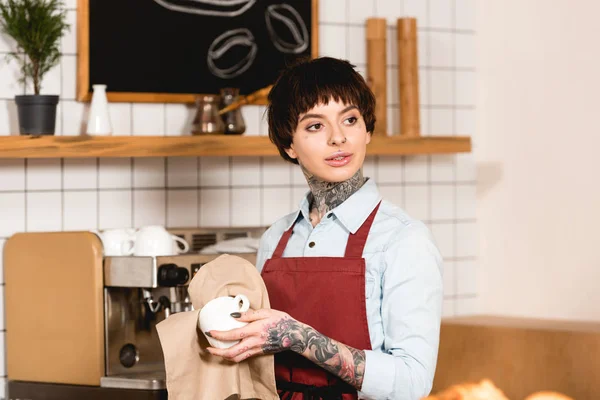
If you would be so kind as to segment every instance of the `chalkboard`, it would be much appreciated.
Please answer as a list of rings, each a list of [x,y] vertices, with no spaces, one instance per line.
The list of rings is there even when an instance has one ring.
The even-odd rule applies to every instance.
[[[272,84],[283,67],[300,57],[316,57],[318,52],[318,0],[78,0],[78,101],[90,101],[93,84],[106,84],[109,101],[136,102],[162,102],[191,103],[198,94],[217,94],[222,87],[238,87],[242,96]]]

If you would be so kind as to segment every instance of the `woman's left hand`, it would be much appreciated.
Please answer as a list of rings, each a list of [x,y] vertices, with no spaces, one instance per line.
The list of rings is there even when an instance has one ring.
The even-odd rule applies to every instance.
[[[250,310],[241,314],[237,321],[248,322],[246,326],[228,331],[211,331],[207,333],[212,337],[224,341],[231,341],[240,340],[239,343],[227,349],[219,349],[211,347],[206,348],[211,354],[220,356],[234,362],[239,362],[258,354],[272,354],[287,350],[291,350],[301,353],[305,349],[307,326],[295,320],[286,313],[271,309],[262,309],[258,310]]]

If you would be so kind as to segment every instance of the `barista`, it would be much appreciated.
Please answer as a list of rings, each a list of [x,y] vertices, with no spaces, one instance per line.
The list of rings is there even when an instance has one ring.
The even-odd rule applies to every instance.
[[[277,220],[263,235],[258,252],[257,264],[269,293],[271,309],[250,310],[233,316],[250,324],[242,328],[226,332],[210,331],[209,335],[222,340],[242,340],[230,349],[209,348],[209,352],[235,362],[267,354],[275,354],[277,389],[283,399],[353,399],[357,398],[414,400],[428,395],[432,387],[437,358],[442,302],[442,259],[429,231],[423,223],[410,217],[399,207],[382,199],[374,179],[363,176],[363,163],[375,124],[375,98],[364,80],[348,62],[331,58],[319,58],[292,66],[283,72],[269,94],[268,120],[270,137],[285,160],[300,166],[311,190],[301,199],[298,210]]]

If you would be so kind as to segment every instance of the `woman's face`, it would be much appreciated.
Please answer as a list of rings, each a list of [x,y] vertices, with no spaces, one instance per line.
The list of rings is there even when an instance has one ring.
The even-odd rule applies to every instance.
[[[371,136],[366,130],[365,123],[361,114],[356,106],[330,100],[327,105],[319,104],[299,116],[297,128],[293,136],[293,144],[286,151],[289,156],[298,160],[300,165],[315,177],[328,182],[341,182],[349,179],[362,167],[366,153],[366,145],[370,142]]]

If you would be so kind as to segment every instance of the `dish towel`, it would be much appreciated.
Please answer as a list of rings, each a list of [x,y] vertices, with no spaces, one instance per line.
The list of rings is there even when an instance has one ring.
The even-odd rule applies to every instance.
[[[167,391],[170,400],[240,400],[247,399],[278,400],[274,372],[274,355],[261,355],[252,357],[239,363],[234,363],[210,354],[206,349],[209,344],[197,325],[199,312],[204,305],[216,297],[243,294],[249,298],[251,309],[270,308],[267,290],[259,273],[253,264],[240,257],[224,254],[201,267],[189,284],[188,291],[195,310],[173,314],[156,326],[164,355]]]

